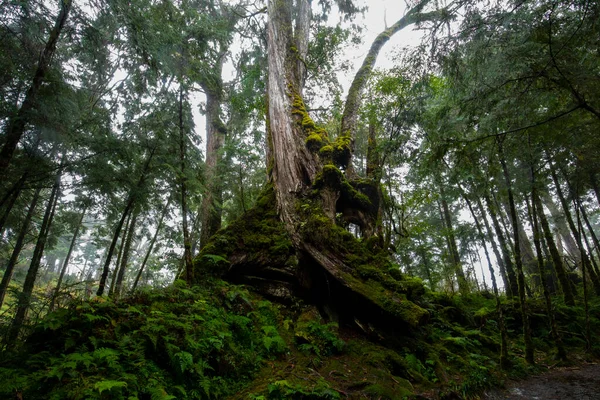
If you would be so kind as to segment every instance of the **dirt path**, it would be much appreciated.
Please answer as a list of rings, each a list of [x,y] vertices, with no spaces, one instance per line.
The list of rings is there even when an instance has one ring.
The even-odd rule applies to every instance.
[[[491,392],[484,395],[483,399],[490,400],[537,400],[600,400],[600,364],[596,363],[592,364],[585,364],[578,367],[568,368],[561,368],[553,370],[541,375],[532,377],[522,381],[509,383],[505,390]]]

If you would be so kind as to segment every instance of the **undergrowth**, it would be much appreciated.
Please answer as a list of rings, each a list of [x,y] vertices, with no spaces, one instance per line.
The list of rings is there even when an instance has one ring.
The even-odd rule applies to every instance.
[[[179,281],[169,289],[141,291],[133,297],[116,302],[101,298],[86,302],[76,302],[47,316],[17,350],[3,352],[0,364],[0,398],[14,398],[17,393],[25,399],[222,399],[339,399],[344,398],[409,399],[420,393],[428,398],[477,398],[486,389],[500,385],[508,377],[519,377],[537,371],[524,363],[519,313],[511,301],[504,300],[503,305],[510,335],[511,370],[502,372],[498,363],[499,349],[498,325],[494,299],[485,295],[455,296],[426,292],[418,304],[429,312],[430,317],[427,324],[416,329],[398,332],[381,331],[372,326],[343,326],[324,320],[316,307],[301,304],[285,307],[267,301],[244,287],[210,279],[202,285],[189,288]],[[530,305],[532,325],[536,342],[536,362],[540,365],[557,364],[541,300],[531,300]],[[585,315],[582,307],[569,307],[558,302],[555,313],[568,350],[585,348],[582,330]],[[600,302],[592,298],[590,310],[592,332],[599,332]],[[599,351],[593,345],[589,354]]]
[[[94,301],[73,304],[70,308],[57,311],[47,316],[27,340],[23,349],[17,354],[6,354],[0,368],[0,398],[6,398],[20,391],[26,399],[149,399],[156,400],[222,398],[237,391],[250,380],[260,367],[260,360],[272,358],[287,351],[287,345],[278,333],[279,313],[276,305],[258,298],[243,288],[216,281],[207,285],[188,288],[181,282],[166,290],[144,291],[119,303],[97,297]]]

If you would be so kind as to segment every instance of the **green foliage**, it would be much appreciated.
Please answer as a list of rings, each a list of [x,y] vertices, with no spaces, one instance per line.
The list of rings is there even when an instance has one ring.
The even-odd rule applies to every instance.
[[[336,333],[338,327],[336,323],[323,324],[315,320],[309,321],[299,321],[295,334],[296,341],[300,350],[306,352],[314,354],[319,358],[341,353],[346,343],[338,337]]]
[[[104,381],[97,382],[94,384],[94,388],[98,390],[101,395],[103,391],[107,390],[109,391],[114,388],[123,388],[127,386],[127,383],[122,381],[102,380]]]
[[[77,304],[49,315],[36,329],[21,352],[8,355],[0,368],[0,396],[9,397],[14,389],[21,390],[27,399],[91,399],[110,398],[195,399],[221,398],[237,391],[250,380],[260,367],[262,359],[276,357],[287,352],[288,346],[277,329],[278,311],[271,303],[257,300],[244,289],[216,281],[201,288],[197,286],[190,289],[178,285],[163,291],[143,291],[135,297],[119,303],[101,299]]]

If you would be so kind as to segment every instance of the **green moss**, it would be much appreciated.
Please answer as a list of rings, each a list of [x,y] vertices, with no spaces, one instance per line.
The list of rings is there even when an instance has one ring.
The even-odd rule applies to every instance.
[[[227,227],[217,232],[206,245],[194,261],[195,275],[203,280],[206,275],[213,276],[222,276],[229,268],[229,260],[237,254],[243,254],[247,256],[246,260],[248,264],[265,264],[285,266],[294,252],[291,241],[283,225],[279,220],[276,210],[275,195],[272,185],[267,185],[259,197],[254,207]]]
[[[389,386],[377,384],[371,384],[365,388],[364,391],[371,398],[375,399],[379,399],[402,400],[407,398],[413,394],[409,389],[401,388],[390,388]]]
[[[332,162],[333,158],[333,147],[330,145],[325,145],[321,147],[319,151],[319,155],[324,164],[329,164]]]
[[[306,144],[308,149],[312,152],[318,152],[323,146],[327,146],[329,142],[327,131],[321,127],[318,126],[310,116],[307,110],[303,100],[300,95],[291,90],[292,96],[292,115],[296,116],[296,120],[302,129],[306,137]]]
[[[347,168],[351,158],[352,154],[352,145],[351,136],[342,134],[336,138],[332,145],[333,152],[332,153],[332,159],[334,163],[342,168]]]
[[[319,151],[323,145],[323,139],[321,135],[315,133],[311,133],[307,138],[305,142],[308,149],[311,151],[316,152],[314,151]]]

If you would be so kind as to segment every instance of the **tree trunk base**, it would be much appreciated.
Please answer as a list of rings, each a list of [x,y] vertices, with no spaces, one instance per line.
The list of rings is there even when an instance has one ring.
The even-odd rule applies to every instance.
[[[247,284],[266,297],[284,303],[292,303],[301,299],[317,306],[323,315],[342,324],[357,325],[369,324],[388,331],[404,332],[424,324],[428,318],[428,312],[413,302],[425,291],[420,280],[402,277],[398,266],[391,264],[388,253],[371,245],[371,239],[360,240],[341,227],[336,225],[317,207],[311,209],[309,201],[298,206],[303,222],[298,230],[302,240],[293,240],[287,232],[276,211],[275,195],[272,187],[268,186],[252,209],[226,228],[216,233],[195,260],[195,275],[199,281],[206,275],[217,276],[235,283]]]

